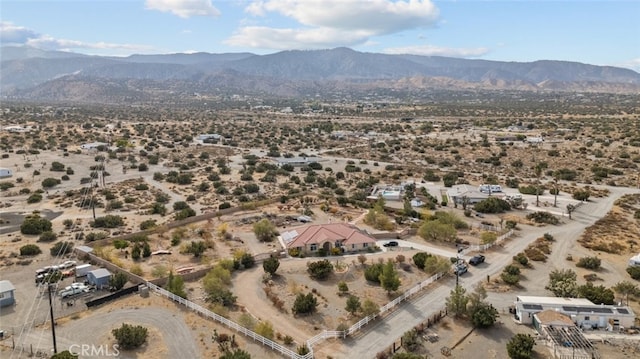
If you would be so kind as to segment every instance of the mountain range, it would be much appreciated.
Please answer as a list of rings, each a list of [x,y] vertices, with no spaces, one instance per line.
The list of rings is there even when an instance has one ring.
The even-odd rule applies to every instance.
[[[278,98],[329,97],[335,93],[389,91],[415,92],[440,89],[453,90],[481,89],[486,90],[557,91],[631,93],[640,93],[640,74],[629,69],[562,61],[508,62],[452,58],[436,56],[396,55],[358,52],[348,48],[303,51],[295,50],[263,55],[248,53],[228,53],[218,54],[204,53],[149,55],[133,55],[126,57],[93,56],[69,52],[47,51],[26,47],[5,47],[0,48],[0,90],[4,99],[95,102],[144,102],[178,97],[246,95]]]

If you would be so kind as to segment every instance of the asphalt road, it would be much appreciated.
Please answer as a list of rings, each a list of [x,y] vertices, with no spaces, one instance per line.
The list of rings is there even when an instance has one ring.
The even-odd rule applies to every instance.
[[[556,226],[533,227],[520,225],[521,229],[518,235],[505,242],[504,247],[499,247],[488,252],[486,262],[476,267],[472,267],[469,272],[460,277],[460,284],[470,292],[479,281],[486,280],[487,275],[494,276],[499,274],[503,267],[511,263],[513,255],[523,250],[533,241],[549,231],[556,239],[556,243],[547,267],[559,266],[565,261],[564,256],[568,248],[572,247],[585,228],[604,216],[611,208],[615,200],[626,193],[639,193],[637,189],[609,187],[611,194],[605,198],[596,198],[580,207],[573,215],[572,221],[565,217],[565,224]],[[388,347],[405,332],[411,329],[442,309],[447,298],[455,285],[455,278],[447,277],[439,281],[440,285],[426,292],[420,297],[404,304],[382,320],[376,321],[354,337],[346,339],[342,348],[336,348],[338,352],[346,353],[350,357],[358,357],[369,358]],[[531,282],[546,283],[548,279],[548,270],[540,273],[532,272],[529,278]],[[517,293],[512,293],[502,296],[502,300],[514,301]],[[418,246],[414,243],[410,244],[414,247],[429,252],[429,246]],[[545,293],[529,292],[528,295],[548,295]],[[317,347],[322,347],[326,343],[319,343]]]

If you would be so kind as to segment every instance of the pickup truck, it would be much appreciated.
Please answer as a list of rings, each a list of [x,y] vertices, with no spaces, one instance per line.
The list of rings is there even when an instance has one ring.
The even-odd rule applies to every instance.
[[[78,285],[71,285],[73,286],[68,286],[59,293],[62,298],[66,298],[72,296],[82,293],[86,293],[89,292],[89,288],[83,285],[82,286]]]

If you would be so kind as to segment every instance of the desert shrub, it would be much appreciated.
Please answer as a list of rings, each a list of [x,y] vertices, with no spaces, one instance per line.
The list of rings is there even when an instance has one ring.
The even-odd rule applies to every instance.
[[[515,257],[514,255],[513,260],[523,266],[527,266],[528,264],[528,259],[526,255],[524,253],[520,252]]]
[[[273,339],[274,337],[274,330],[272,324],[268,321],[260,321],[255,325],[254,332],[264,337],[269,339]]]
[[[640,266],[628,266],[626,270],[629,275],[634,279],[636,280],[640,280]]]
[[[380,283],[380,275],[382,274],[383,270],[383,264],[381,263],[376,263],[366,268],[364,274],[366,280],[371,282]]]
[[[589,256],[591,257],[584,257],[580,258],[576,264],[577,267],[579,267],[588,269],[592,270],[596,270],[600,269],[601,263],[601,259],[597,257],[593,256]]]
[[[97,217],[94,221],[89,224],[95,228],[115,228],[120,226],[124,226],[124,221],[121,216],[115,215],[108,215],[101,217]]]
[[[20,229],[22,234],[38,235],[46,231],[51,231],[52,227],[51,223],[48,219],[40,217],[38,214],[32,214],[27,216],[21,225]]]
[[[292,308],[292,312],[296,314],[303,314],[312,313],[316,311],[318,303],[315,297],[311,292],[306,295],[301,293],[297,295]]]
[[[511,209],[511,205],[506,201],[502,199],[495,197],[490,197],[481,201],[474,205],[474,209],[478,212],[485,213],[501,213],[507,211]]]
[[[0,182],[0,191],[5,191],[9,189],[14,187],[15,185],[11,182]]]
[[[577,200],[584,201],[588,201],[589,198],[591,194],[589,190],[577,190],[573,192],[572,197]]]
[[[123,323],[121,327],[112,330],[112,333],[121,348],[126,350],[138,348],[139,347],[146,342],[148,334],[147,328],[140,326],[135,326]]]
[[[42,187],[47,189],[50,188],[51,188],[61,183],[62,182],[58,179],[54,178],[47,178],[42,181]]]
[[[62,241],[55,244],[55,245],[50,248],[50,252],[51,256],[61,256],[68,253],[72,252],[74,246],[72,241]]]
[[[42,196],[40,193],[34,193],[30,195],[27,200],[27,203],[37,203],[41,201],[43,197]]]
[[[42,253],[41,249],[36,245],[34,244],[28,244],[23,246],[19,249],[21,257],[22,256],[33,256]]]
[[[57,238],[57,234],[51,231],[45,231],[39,236],[38,241],[39,242],[51,242],[56,240]]]
[[[307,271],[312,278],[318,280],[323,280],[327,278],[333,271],[333,266],[327,259],[319,261],[307,263]]]
[[[431,254],[424,252],[420,252],[415,254],[412,258],[414,263],[418,268],[423,269],[424,269],[426,259],[431,256]]]
[[[542,262],[546,261],[546,256],[539,248],[533,247],[529,247],[524,250],[525,255],[531,260],[534,261],[542,261]]]
[[[537,223],[544,223],[548,224],[557,225],[559,222],[558,218],[556,217],[552,214],[548,212],[540,211],[536,211],[538,212],[531,213],[526,216],[526,218],[533,221]]]

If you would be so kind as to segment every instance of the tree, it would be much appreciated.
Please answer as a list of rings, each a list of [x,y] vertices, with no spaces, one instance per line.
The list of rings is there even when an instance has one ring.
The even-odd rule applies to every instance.
[[[631,277],[632,278],[636,280],[640,280],[640,266],[628,266],[626,269],[627,272]]]
[[[474,327],[481,328],[487,328],[493,325],[496,321],[499,315],[498,311],[492,305],[485,303],[481,303],[473,309],[470,313],[471,321]]]
[[[364,274],[366,280],[377,283],[380,283],[380,277],[382,273],[383,269],[383,265],[380,263],[375,263],[365,269]]]
[[[54,257],[56,257],[64,255],[73,251],[74,244],[70,241],[61,241],[63,242],[58,242],[53,246],[50,249],[50,255]]]
[[[151,249],[149,243],[146,241],[145,240],[142,246],[142,257],[147,258],[151,256]]]
[[[180,276],[175,276],[172,271],[170,271],[167,279],[166,288],[168,291],[176,295],[185,299],[187,298],[187,294],[184,289],[184,279]]]
[[[345,310],[346,309],[350,314],[354,315],[361,309],[361,305],[360,300],[357,296],[351,295],[347,298]]]
[[[113,244],[115,248],[121,250],[127,248],[129,244],[129,242],[125,240],[121,239],[117,239],[113,241]]]
[[[33,235],[39,235],[46,231],[51,231],[52,227],[51,222],[47,219],[41,217],[36,213],[26,216],[20,228],[22,234]]]
[[[341,295],[349,292],[349,288],[346,282],[344,281],[340,281],[338,284],[338,288],[340,296]]]
[[[549,282],[545,289],[552,291],[556,297],[576,297],[577,293],[577,273],[570,269],[563,269],[561,270],[553,270],[549,275]]]
[[[206,245],[204,241],[195,241],[190,243],[186,250],[186,253],[190,253],[191,254],[196,258],[200,257],[205,251],[206,249]]]
[[[614,304],[615,297],[614,293],[611,289],[607,288],[602,285],[595,286],[592,282],[588,282],[584,285],[582,285],[577,288],[577,294],[581,297],[583,297],[589,300],[595,304],[604,304],[609,305]]]
[[[467,311],[467,305],[469,301],[469,297],[466,295],[466,291],[461,285],[456,285],[456,287],[450,292],[450,296],[446,298],[446,306],[448,310],[453,313],[455,317],[460,317],[465,315]]]
[[[376,303],[369,299],[365,299],[362,304],[361,308],[363,315],[367,316],[371,316],[379,313],[379,307]]]
[[[382,272],[379,277],[380,285],[381,283],[382,288],[386,290],[388,294],[396,291],[399,287],[401,283],[399,276],[395,268],[393,261],[390,259],[383,265]]]
[[[629,296],[630,295],[636,295],[638,292],[639,294],[637,285],[631,282],[627,281],[623,281],[615,284],[612,288],[615,292],[620,294],[620,295],[624,296],[626,304],[627,306],[629,302],[628,300]]]
[[[123,323],[121,327],[112,330],[112,333],[118,343],[119,347],[126,350],[138,348],[139,347],[146,342],[148,334],[148,329],[139,325],[135,326]]]
[[[424,269],[427,258],[431,257],[431,254],[424,252],[417,252],[412,258],[414,263],[418,268],[423,269]]]
[[[278,258],[276,257],[270,257],[264,261],[263,264],[263,269],[265,273],[269,273],[273,276],[276,272],[279,267],[280,263]]]
[[[454,240],[457,236],[457,232],[455,228],[452,224],[447,223],[443,223],[439,221],[433,220],[428,220],[418,228],[418,235],[422,238],[428,241],[446,241],[450,242]]]
[[[114,290],[117,291],[123,288],[124,286],[128,281],[128,278],[125,273],[119,272],[109,278],[109,287]]]
[[[536,194],[536,207],[539,207],[539,203],[540,185],[540,178],[544,167],[543,167],[541,163],[537,163],[535,167],[534,166],[534,170],[536,177],[536,183],[537,187]]]
[[[56,240],[57,238],[57,234],[51,231],[45,231],[39,236],[38,241],[39,242],[52,242]]]
[[[133,247],[131,252],[131,256],[133,260],[139,260],[141,257],[141,249],[140,245],[136,243]]]
[[[532,356],[533,348],[535,344],[535,339],[529,334],[517,334],[512,337],[506,345],[508,354],[511,359],[530,359]]]
[[[575,205],[571,204],[567,204],[566,209],[570,220],[572,215],[572,214],[575,210],[576,209]]]
[[[588,200],[590,196],[590,191],[588,190],[577,190],[573,193],[572,197],[577,200],[582,201],[588,201]]]
[[[497,239],[497,235],[495,232],[489,231],[483,231],[480,236],[481,243],[484,244],[494,243]]]
[[[319,261],[313,262],[307,262],[307,271],[312,278],[318,280],[323,280],[327,278],[333,271],[333,266],[327,259]]]
[[[474,205],[474,209],[478,212],[485,213],[501,213],[510,210],[511,206],[509,202],[500,198],[496,197],[490,197],[486,199],[481,201]]]
[[[265,218],[257,222],[253,226],[254,233],[260,242],[272,242],[278,234],[275,226],[272,222]]]
[[[292,308],[292,312],[296,314],[306,314],[315,312],[317,308],[318,303],[316,297],[311,293],[306,294],[299,293],[295,300]]]

